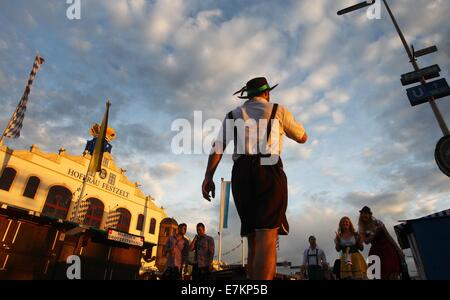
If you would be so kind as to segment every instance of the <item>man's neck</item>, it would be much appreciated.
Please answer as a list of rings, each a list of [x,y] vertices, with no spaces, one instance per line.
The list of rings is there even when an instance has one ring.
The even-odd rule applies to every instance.
[[[269,102],[266,98],[262,97],[257,97],[259,96],[255,97],[254,97],[249,100],[261,101],[264,101]]]

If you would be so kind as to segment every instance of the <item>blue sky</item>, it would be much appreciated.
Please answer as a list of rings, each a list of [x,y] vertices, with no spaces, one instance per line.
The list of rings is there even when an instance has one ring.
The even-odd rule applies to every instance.
[[[168,1],[81,0],[81,20],[67,20],[66,15],[67,1],[5,0],[0,3],[0,90],[2,109],[0,124],[6,125],[20,98],[28,74],[37,50],[46,60],[37,77],[32,91],[21,137],[6,144],[15,149],[26,148],[33,144],[52,152],[62,147],[75,154],[83,151],[91,123],[101,121],[106,99],[111,99],[110,125],[116,129],[118,137],[113,143],[113,155],[119,166],[125,167],[130,178],[141,183],[144,191],[154,196],[170,215],[189,225],[188,232],[193,233],[196,222],[204,222],[209,233],[216,238],[218,223],[218,200],[211,203],[202,200],[200,189],[207,155],[176,155],[171,152],[170,141],[178,133],[170,130],[171,123],[178,118],[193,119],[194,111],[203,111],[203,119],[214,118],[222,119],[227,112],[243,102],[230,95],[254,76],[266,76],[271,84],[281,83],[272,93],[272,99],[288,107],[303,124],[311,138],[305,146],[285,140],[283,158],[289,182],[289,200],[288,217],[291,227],[290,236],[280,238],[279,259],[300,263],[300,253],[307,245],[307,236],[315,234],[331,261],[338,256],[333,247],[333,238],[340,217],[349,215],[356,224],[359,209],[365,205],[371,206],[375,214],[391,228],[398,220],[419,217],[450,206],[448,178],[439,171],[434,160],[434,146],[442,135],[428,104],[412,108],[400,83],[400,74],[412,71],[406,55],[384,8],[380,20],[369,20],[363,10],[339,18],[335,11],[356,2],[352,0],[323,1],[255,1],[172,0]],[[420,48],[436,44],[440,52],[419,60],[421,66],[439,63],[444,77],[448,77],[450,52],[448,17],[450,13],[449,1],[391,0],[392,7],[409,42]],[[239,219],[231,203],[230,228],[224,234],[224,252],[239,243]],[[230,179],[231,157],[226,157],[215,176],[217,185],[222,177]],[[450,121],[448,99],[440,99],[438,104],[446,120]],[[239,250],[224,257],[229,263],[239,261]],[[200,139],[203,132],[195,132],[194,139]]]

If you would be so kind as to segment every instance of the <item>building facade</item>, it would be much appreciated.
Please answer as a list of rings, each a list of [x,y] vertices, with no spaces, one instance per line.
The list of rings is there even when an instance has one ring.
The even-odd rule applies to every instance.
[[[20,222],[16,224],[17,217],[12,217],[10,212],[16,210],[25,211],[29,218],[54,220],[54,224],[74,224],[84,230],[93,230],[97,232],[106,232],[111,229],[137,237],[143,237],[142,242],[149,245],[157,245],[160,223],[167,215],[162,207],[158,207],[152,197],[143,193],[138,184],[130,181],[125,174],[125,170],[118,167],[115,163],[112,155],[108,152],[104,153],[101,173],[89,177],[80,204],[77,205],[85,175],[91,158],[88,150],[81,155],[71,155],[65,149],[61,149],[56,153],[46,153],[34,145],[28,150],[13,150],[3,145],[0,148],[0,161],[1,165],[0,180],[0,209],[4,212],[1,227],[0,237],[8,249],[10,248],[5,241],[13,243],[20,239],[24,231],[19,228],[26,226]],[[0,249],[0,270],[8,270],[8,265],[12,263],[11,257],[5,249]],[[81,254],[83,249],[74,250],[79,246],[77,240],[69,252]],[[61,235],[58,230],[55,237],[54,249],[56,241],[64,241],[65,237]],[[156,257],[157,247],[151,246],[151,255]],[[88,238],[99,240],[98,235],[90,234]],[[111,258],[111,250],[106,250],[105,257]],[[57,228],[51,224],[52,229]]]

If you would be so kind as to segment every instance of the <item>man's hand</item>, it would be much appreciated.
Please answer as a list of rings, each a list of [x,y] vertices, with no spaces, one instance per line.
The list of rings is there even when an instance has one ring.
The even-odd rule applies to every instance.
[[[202,193],[205,200],[211,201],[211,197],[212,195],[212,198],[215,198],[215,185],[213,181],[212,177],[205,177],[205,178],[202,185]],[[208,194],[211,192],[211,196]]]
[[[209,193],[211,192],[213,198],[215,198],[215,186],[213,181],[213,177],[216,169],[222,157],[222,154],[219,154],[214,152],[209,156],[208,161],[208,165],[206,169],[205,176],[205,178],[202,185],[202,192],[203,196],[206,200],[211,201],[211,199]]]

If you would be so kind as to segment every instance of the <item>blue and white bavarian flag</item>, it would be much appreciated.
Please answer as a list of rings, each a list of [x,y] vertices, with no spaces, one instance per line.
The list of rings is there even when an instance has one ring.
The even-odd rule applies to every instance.
[[[223,228],[228,228],[228,219],[229,203],[231,186],[231,182],[229,181],[223,181],[222,179],[221,184],[221,191],[220,212],[220,227]]]
[[[40,67],[44,63],[44,59],[41,56],[37,55],[34,62],[24,93],[10,121],[3,135],[10,138],[18,138],[20,135],[20,131],[22,127],[27,104],[29,95],[31,90],[31,87],[35,78],[36,74]]]

